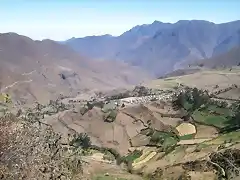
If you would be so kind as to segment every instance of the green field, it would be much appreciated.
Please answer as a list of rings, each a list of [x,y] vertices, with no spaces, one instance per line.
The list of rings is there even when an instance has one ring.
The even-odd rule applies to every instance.
[[[208,125],[212,125],[218,128],[223,128],[229,125],[228,121],[230,120],[224,115],[216,115],[208,113],[206,111],[204,112],[196,110],[192,115],[193,119],[197,122],[202,123]]]
[[[134,150],[136,151],[134,151],[126,156],[127,157],[123,157],[124,160],[128,162],[134,162],[134,160],[135,160],[142,156],[142,151]]]
[[[155,144],[160,145],[165,149],[167,149],[169,147],[173,146],[177,144],[178,140],[172,133],[163,132],[159,132],[157,131],[155,132],[154,132],[151,138],[151,143]]]
[[[213,144],[218,145],[228,143],[239,143],[240,141],[240,131],[235,131],[233,132],[232,132],[221,135],[218,137],[210,141],[205,142],[202,144],[209,145],[215,145]]]
[[[222,108],[215,105],[211,105],[207,106],[207,111],[210,112],[208,111],[213,111],[220,115],[227,116],[229,116],[231,113],[229,109],[227,108]]]
[[[181,140],[185,140],[194,139],[194,134],[186,134],[188,135],[180,136],[179,139]]]

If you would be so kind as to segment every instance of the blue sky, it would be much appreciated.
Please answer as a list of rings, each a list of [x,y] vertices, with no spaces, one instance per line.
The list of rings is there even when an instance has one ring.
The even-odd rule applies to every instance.
[[[64,40],[73,37],[81,37],[85,36],[106,34],[119,35],[136,25],[145,24],[149,24],[156,20],[164,22],[169,22],[173,23],[179,20],[188,20],[195,19],[208,20],[217,23],[221,23],[240,19],[240,0],[74,0],[4,0],[0,0],[0,20],[1,24],[0,29],[0,33],[7,32],[14,32],[28,36],[34,39],[43,39],[47,38],[57,40]]]

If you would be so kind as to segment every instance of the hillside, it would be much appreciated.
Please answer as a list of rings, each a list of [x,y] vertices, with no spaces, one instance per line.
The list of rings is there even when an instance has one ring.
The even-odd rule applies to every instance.
[[[190,63],[193,67],[194,66],[200,65],[209,68],[227,67],[238,66],[240,65],[240,64],[240,47],[235,47],[233,48],[227,52],[219,55],[214,56],[214,57],[202,60],[197,60],[196,62]]]
[[[64,42],[78,52],[82,53],[86,56],[98,59],[102,59],[107,58],[122,61],[142,67],[155,75],[159,76],[183,66],[181,64],[185,61],[207,58],[221,54],[240,44],[239,38],[240,21],[236,21],[222,24],[215,24],[211,22],[198,20],[186,21],[188,20],[182,20],[172,24],[155,21],[151,24],[140,25],[135,27],[119,36],[115,37],[109,35],[99,36],[95,36],[80,38],[74,38]]]
[[[79,96],[74,98],[65,98],[60,101],[52,101],[48,104],[43,105],[39,104],[28,109],[14,110],[0,104],[0,133],[2,138],[0,149],[1,153],[0,176],[4,179],[19,179],[23,177],[27,179],[53,179],[113,180],[117,179],[124,180],[156,180],[165,179],[177,180],[181,179],[196,180],[213,180],[217,179],[234,180],[239,180],[240,130],[239,119],[240,101],[239,97],[240,79],[240,68],[235,68],[231,72],[224,70],[199,71],[194,74],[155,80],[148,83],[143,86],[138,86],[127,91],[124,90],[113,95],[102,93],[93,95],[86,100]],[[15,166],[8,166],[14,161]]]
[[[110,61],[102,61],[96,62],[82,56],[77,53],[67,46],[62,44],[57,43],[51,40],[35,41],[27,37],[12,33],[6,33],[4,34],[0,34],[0,82],[1,92],[10,93],[13,99],[21,104],[34,101],[47,102],[51,99],[56,97],[60,94],[68,96],[73,96],[82,91],[90,90],[109,89],[127,86],[139,83],[150,77],[140,69],[135,67],[131,67],[125,63]],[[138,73],[138,77],[134,75]]]

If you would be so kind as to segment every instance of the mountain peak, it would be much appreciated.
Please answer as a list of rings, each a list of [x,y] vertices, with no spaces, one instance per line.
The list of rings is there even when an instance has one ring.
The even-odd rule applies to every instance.
[[[163,24],[163,22],[156,20],[151,24]]]
[[[168,72],[172,70],[176,63],[183,64],[182,61],[194,60],[198,59],[209,58],[215,55],[216,52],[223,53],[235,46],[239,45],[238,36],[237,32],[240,28],[240,23],[236,22],[231,22],[219,25],[205,20],[196,20],[180,20],[175,23],[164,23],[156,20],[151,24],[138,25],[127,31],[118,37],[105,38],[109,36],[97,36],[100,38],[84,38],[68,43],[71,46],[78,52],[84,52],[86,56],[97,58],[109,58],[124,61],[137,66],[143,67],[151,72],[156,71],[157,74]]]

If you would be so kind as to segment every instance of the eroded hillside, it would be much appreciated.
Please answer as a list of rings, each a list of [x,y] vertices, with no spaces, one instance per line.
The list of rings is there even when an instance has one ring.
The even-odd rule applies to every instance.
[[[0,92],[10,93],[13,99],[21,105],[36,102],[47,103],[51,99],[56,98],[61,94],[65,96],[75,96],[81,92],[116,88],[134,85],[150,78],[148,75],[138,68],[129,66],[128,64],[109,61],[103,61],[95,62],[78,54],[65,45],[59,44],[51,40],[35,41],[27,37],[12,33],[0,34]],[[138,73],[138,77],[134,75]]]

